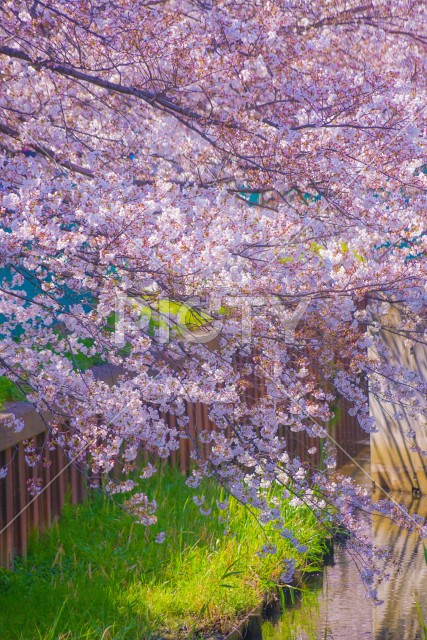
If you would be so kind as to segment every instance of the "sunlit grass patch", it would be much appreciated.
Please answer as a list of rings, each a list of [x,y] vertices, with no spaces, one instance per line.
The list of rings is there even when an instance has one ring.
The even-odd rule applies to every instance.
[[[185,480],[177,470],[167,468],[143,483],[148,496],[158,502],[158,523],[148,528],[135,524],[134,519],[100,493],[80,505],[67,506],[59,523],[40,536],[33,535],[27,559],[17,560],[15,573],[5,572],[0,580],[0,627],[2,639],[78,639],[93,640],[112,638],[123,639],[171,637],[180,638],[227,631],[235,620],[259,604],[266,592],[273,587],[283,568],[283,558],[296,557],[299,569],[313,569],[319,565],[324,547],[324,534],[308,509],[283,505],[284,524],[294,531],[301,543],[309,547],[302,556],[270,526],[263,530],[248,510],[232,499],[228,511],[218,511],[217,500],[225,500],[223,490],[211,480],[201,487],[205,498],[204,506],[212,509],[212,515],[203,516],[193,501],[194,491],[186,486]],[[267,538],[278,547],[278,553],[262,558],[257,554]],[[156,543],[156,538],[163,530],[166,535],[164,543]],[[229,519],[227,523],[218,521],[220,517]],[[224,528],[230,531],[224,536]]]

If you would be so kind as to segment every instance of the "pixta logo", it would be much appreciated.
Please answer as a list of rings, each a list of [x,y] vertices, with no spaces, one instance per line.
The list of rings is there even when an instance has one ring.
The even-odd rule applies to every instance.
[[[276,324],[285,344],[293,344],[295,340],[295,330],[305,313],[310,303],[310,298],[304,298],[291,306],[283,304],[277,297],[245,296],[224,293],[213,297],[208,296],[189,298],[184,302],[148,295],[140,298],[125,296],[116,296],[114,333],[116,345],[123,346],[132,336],[145,334],[157,343],[163,344],[175,339],[195,344],[205,344],[212,343],[223,333],[232,334],[243,344],[251,344],[254,328],[261,317]]]

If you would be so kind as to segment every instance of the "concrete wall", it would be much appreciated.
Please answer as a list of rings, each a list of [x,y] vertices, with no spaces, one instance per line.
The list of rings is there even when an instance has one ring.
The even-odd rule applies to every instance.
[[[427,494],[427,459],[409,449],[410,443],[405,435],[410,427],[416,432],[416,444],[427,451],[427,429],[421,420],[417,421],[407,414],[403,408],[376,398],[370,393],[370,408],[371,414],[375,419],[380,432],[371,435],[371,473],[376,483],[383,488],[410,492],[414,489],[419,489],[423,494]],[[392,359],[403,364],[412,370],[420,372],[426,381],[427,378],[427,348],[419,344],[411,349],[405,345],[402,337],[389,331],[381,331],[380,335],[392,352]],[[397,325],[400,316],[396,310],[390,310],[387,316],[383,317],[388,326]],[[403,413],[403,417],[396,419],[395,414],[398,408]]]

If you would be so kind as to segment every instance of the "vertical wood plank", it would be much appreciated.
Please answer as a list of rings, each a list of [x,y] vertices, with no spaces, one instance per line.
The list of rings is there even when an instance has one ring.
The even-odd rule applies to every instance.
[[[8,448],[5,452],[5,464],[8,468],[8,472],[5,479],[6,487],[5,495],[6,497],[5,520],[5,526],[10,523],[15,513],[14,502],[14,489],[12,463],[12,449]],[[5,540],[5,563],[7,568],[13,568],[14,560],[14,533],[15,529],[13,525],[8,527],[3,535]]]
[[[58,463],[57,468],[61,474],[57,480],[57,491],[58,495],[57,508],[57,515],[61,513],[65,500],[66,482],[66,478],[65,474],[63,470],[66,465],[66,460],[62,449],[58,447],[56,451]]]
[[[73,504],[78,502],[81,498],[80,491],[80,485],[78,475],[78,471],[74,462],[71,465],[70,477],[71,475],[71,501]]]
[[[6,523],[6,502],[7,498],[6,489],[6,479],[1,477],[0,482],[0,530],[2,530]],[[6,540],[5,535],[0,535],[0,566],[5,566],[7,561],[6,544]],[[0,450],[0,469],[2,469],[6,466],[5,457],[5,452]]]
[[[18,518],[19,526],[19,546],[18,550],[20,554],[25,555],[27,550],[28,528],[28,509],[26,509],[28,494],[26,483],[26,472],[28,468],[25,459],[25,453],[22,441],[18,446],[18,488],[19,504],[18,509],[22,512]]]
[[[168,424],[170,428],[174,430],[177,428],[176,417],[175,415],[169,413],[168,416]],[[175,450],[171,452],[170,458],[170,462],[172,466],[176,466],[178,462],[178,458],[177,453]]]
[[[50,464],[51,460],[51,453],[46,445],[45,448],[45,457],[47,466],[45,468],[44,479],[46,488],[43,494],[44,500],[44,524],[47,528],[52,522],[52,515],[51,494],[52,488],[49,484],[51,477],[51,468]]]

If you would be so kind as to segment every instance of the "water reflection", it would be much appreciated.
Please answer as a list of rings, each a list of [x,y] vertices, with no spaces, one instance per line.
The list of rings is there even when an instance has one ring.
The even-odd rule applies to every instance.
[[[374,545],[392,545],[393,553],[389,568],[393,578],[380,586],[379,595],[384,604],[375,607],[365,598],[365,591],[358,576],[357,569],[348,552],[342,548],[335,548],[333,560],[318,577],[314,584],[307,585],[302,596],[297,598],[294,604],[286,607],[283,611],[269,612],[262,626],[262,640],[425,640],[421,627],[420,616],[417,610],[417,602],[423,618],[427,621],[427,566],[425,562],[423,547],[415,535],[400,530],[387,519],[376,516],[370,522]],[[427,497],[413,498],[410,494],[390,494],[400,503],[405,505],[411,512],[427,518]],[[369,459],[365,453],[360,460],[369,471]],[[355,479],[362,480],[361,476],[354,472]]]
[[[316,579],[310,581],[310,585],[306,585],[306,588],[303,594],[296,592],[294,595],[294,602],[287,607],[284,613],[280,606],[276,606],[275,610],[272,606],[266,613],[264,622],[262,626],[262,640],[277,640],[281,638],[288,640],[317,640],[318,622],[320,612],[319,605],[319,597],[321,593],[322,585],[322,579],[321,574],[317,574]]]
[[[385,604],[374,609],[374,622],[375,640],[411,640],[424,637],[421,633],[417,602],[420,608],[423,618],[427,621],[427,567],[424,557],[423,547],[417,539],[416,535],[399,530],[389,521],[383,518],[373,517],[373,530],[374,542],[379,545],[392,544],[394,561],[398,563],[399,571],[393,571],[393,577],[391,581],[382,585],[379,590],[379,594]],[[418,514],[424,518],[427,518],[427,496],[415,499],[405,494],[394,494],[394,498],[407,507],[412,514]]]

